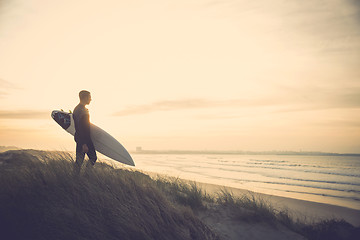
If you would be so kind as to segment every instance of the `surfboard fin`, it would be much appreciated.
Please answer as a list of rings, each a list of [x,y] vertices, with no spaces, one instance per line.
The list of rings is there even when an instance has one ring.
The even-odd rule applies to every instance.
[[[61,111],[64,111],[62,108]]]
[[[72,114],[72,112],[73,111],[69,110],[69,113]]]

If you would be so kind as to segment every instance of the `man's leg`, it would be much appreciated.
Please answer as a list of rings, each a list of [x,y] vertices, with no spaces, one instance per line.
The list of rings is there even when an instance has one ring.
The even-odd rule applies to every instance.
[[[80,173],[81,167],[83,163],[85,156],[85,154],[82,149],[82,145],[78,144],[76,146],[76,160],[74,166],[74,171],[75,175],[79,175]]]
[[[89,160],[87,164],[87,167],[93,167],[97,159],[97,156],[93,143],[91,142],[87,144],[89,149],[88,153],[87,153]]]

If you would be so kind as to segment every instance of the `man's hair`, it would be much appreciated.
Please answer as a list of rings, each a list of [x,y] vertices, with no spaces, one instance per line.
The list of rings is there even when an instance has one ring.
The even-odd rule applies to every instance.
[[[90,94],[90,92],[85,90],[83,90],[79,92],[79,96],[80,100],[87,98]]]

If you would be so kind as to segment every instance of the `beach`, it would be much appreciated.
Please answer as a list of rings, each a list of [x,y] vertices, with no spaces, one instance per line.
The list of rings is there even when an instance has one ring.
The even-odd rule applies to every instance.
[[[332,218],[345,220],[355,226],[360,226],[360,211],[359,192],[360,177],[358,173],[360,162],[359,157],[309,156],[229,155],[209,154],[132,154],[137,166],[133,169],[139,169],[152,176],[167,176],[195,182],[208,193],[216,194],[224,190],[231,192],[237,196],[251,192],[271,202],[273,206],[279,209],[289,209],[297,217],[312,220],[328,219]],[[301,188],[302,190],[295,193],[293,189]]]
[[[262,193],[254,192],[244,189],[237,188],[201,182],[196,182],[184,179],[179,180],[184,181],[190,184],[195,184],[207,194],[211,196],[216,196],[224,192],[230,193],[235,197],[240,197],[244,195],[250,195],[263,200],[279,211],[286,210],[295,221],[295,218],[310,224],[334,219],[339,220],[344,220],[356,227],[360,227],[360,210],[328,204],[292,198],[276,196]],[[232,213],[225,209],[216,209],[216,207],[209,212],[197,212],[197,216],[221,236],[221,239],[233,240],[246,239],[260,240],[267,239],[272,239],[276,240],[283,239],[307,239],[302,236],[282,226],[272,226],[267,223],[259,222],[261,223],[234,220]],[[155,179],[174,178],[173,176],[151,172],[143,172]]]
[[[360,156],[308,156],[286,155],[255,155],[227,154],[132,154],[136,164],[136,169],[144,171],[168,175],[188,180],[224,186],[261,193],[269,195],[327,204],[360,210]]]
[[[327,219],[343,219],[348,222],[357,227],[360,227],[360,210],[329,204],[309,201],[287,197],[276,196],[257,192],[253,192],[246,189],[237,188],[213,184],[201,182],[186,180],[188,179],[180,179],[183,181],[190,183],[194,183],[202,189],[206,193],[214,196],[222,192],[227,192],[231,193],[235,196],[241,196],[245,194],[252,194],[266,201],[270,202],[272,206],[279,210],[288,209],[295,217],[302,218],[306,218],[310,221],[317,221]],[[151,172],[143,172],[155,179],[160,178],[175,178],[173,176]]]
[[[295,217],[303,218],[305,217],[311,220],[334,219],[343,219],[348,222],[357,227],[360,227],[360,210],[353,209],[334,205],[303,200],[291,198],[282,197],[271,195],[259,193],[252,193],[259,197],[270,202],[274,207],[280,210],[283,209],[287,209],[294,214]],[[244,194],[248,194],[250,192],[248,190],[236,188],[221,186],[212,184],[202,183],[196,183],[206,191],[211,194],[216,194],[222,191],[226,191],[231,192],[236,196],[240,196]]]
[[[325,224],[331,224],[335,219],[334,232],[345,237],[339,239],[351,239],[346,237],[347,232],[358,234],[360,225],[360,210],[329,204],[261,193],[233,187],[179,178],[179,176],[148,171],[140,170],[135,167],[118,166],[118,168],[108,170],[109,171],[105,176],[100,162],[113,163],[106,159],[101,158],[95,169],[95,175],[83,175],[87,178],[91,176],[94,185],[103,182],[109,177],[127,175],[133,180],[133,184],[142,187],[144,180],[150,177],[152,181],[146,180],[152,186],[166,186],[163,190],[165,194],[161,199],[165,197],[171,199],[171,195],[165,193],[174,186],[179,189],[172,193],[181,197],[200,197],[200,207],[195,207],[190,204],[191,211],[199,220],[215,233],[221,239],[229,240],[248,239],[260,240],[267,239],[288,239],[299,240],[306,239],[302,231],[287,225],[301,221],[302,226],[313,227],[318,223]],[[60,156],[71,156],[71,153],[64,153],[32,150],[19,150],[2,153],[0,159],[0,166],[5,168],[11,164],[18,166],[26,165],[30,162],[44,162],[47,171],[55,171],[51,168],[47,168],[50,159],[64,159],[68,159],[62,164],[71,169],[70,158]],[[255,209],[240,207],[240,212],[250,214],[248,218],[237,215],[234,211],[238,211],[239,207],[233,208],[226,204],[219,204],[218,201],[223,193],[229,193],[233,200],[248,195],[256,201],[263,202],[271,213],[270,217],[259,212]],[[108,202],[100,201],[98,207],[101,208],[113,201],[117,201],[117,194],[112,193],[120,182],[115,182],[112,187],[106,186],[104,194],[110,194]],[[287,223],[278,219],[275,214],[282,212],[294,220]],[[68,171],[61,171],[64,177],[57,179],[61,182],[69,179],[70,186],[72,181]],[[139,196],[142,200],[144,194],[156,194],[158,190],[151,193],[145,187]],[[130,199],[127,206],[139,207],[137,202]],[[120,202],[114,206],[123,207],[124,202]],[[206,200],[207,196],[218,200]],[[147,210],[146,214],[150,214],[154,211]],[[129,186],[129,191],[133,192],[133,187]],[[89,189],[93,189],[91,185],[86,185]],[[71,213],[66,211],[65,217]],[[66,186],[64,192],[69,191]],[[36,210],[35,214],[41,213]],[[100,199],[104,197],[99,194]],[[70,192],[66,194],[75,194]]]
[[[344,220],[356,227],[360,227],[360,211],[357,192],[359,191],[359,177],[355,171],[358,169],[358,158],[350,157],[301,156],[226,155],[164,154],[134,154],[138,167],[153,177],[170,177],[179,178],[189,182],[194,182],[209,195],[216,195],[224,191],[240,197],[245,194],[251,194],[269,203],[279,211],[286,210],[295,219],[306,222],[313,223],[331,219]],[[211,215],[203,214],[198,216],[213,228],[218,230],[227,239],[296,239],[300,236],[294,236],[292,232],[278,229],[272,233],[273,228],[259,224],[233,221],[225,209]],[[301,189],[301,191],[294,191],[294,189]],[[272,177],[270,182],[268,176]]]
[[[249,190],[219,185],[207,183],[190,181],[185,179],[180,179],[191,184],[195,184],[207,194],[215,196],[224,192],[230,193],[235,197],[240,197],[244,195],[250,195],[263,200],[268,203],[279,211],[286,210],[294,220],[296,219],[311,224],[334,219],[339,220],[344,220],[356,227],[360,227],[360,210],[339,206],[329,204],[303,200],[299,199],[284,197],[249,191]],[[216,207],[209,212],[197,212],[197,216],[214,230],[223,239],[231,240],[250,239],[256,240],[271,239],[277,240],[284,239],[291,239],[295,240],[306,239],[306,238],[282,226],[272,226],[266,223],[261,223],[234,220],[232,213],[225,209],[216,209]],[[150,172],[144,172],[155,179],[175,178],[172,176]]]

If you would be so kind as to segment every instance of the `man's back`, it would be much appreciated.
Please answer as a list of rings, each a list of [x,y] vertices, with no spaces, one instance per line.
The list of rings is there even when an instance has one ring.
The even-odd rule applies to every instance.
[[[75,131],[76,129],[75,136],[75,141],[78,143],[83,144],[87,143],[90,139],[90,128],[89,113],[88,109],[86,109],[84,105],[80,104],[78,104],[75,108],[73,112],[73,117],[75,125]]]

